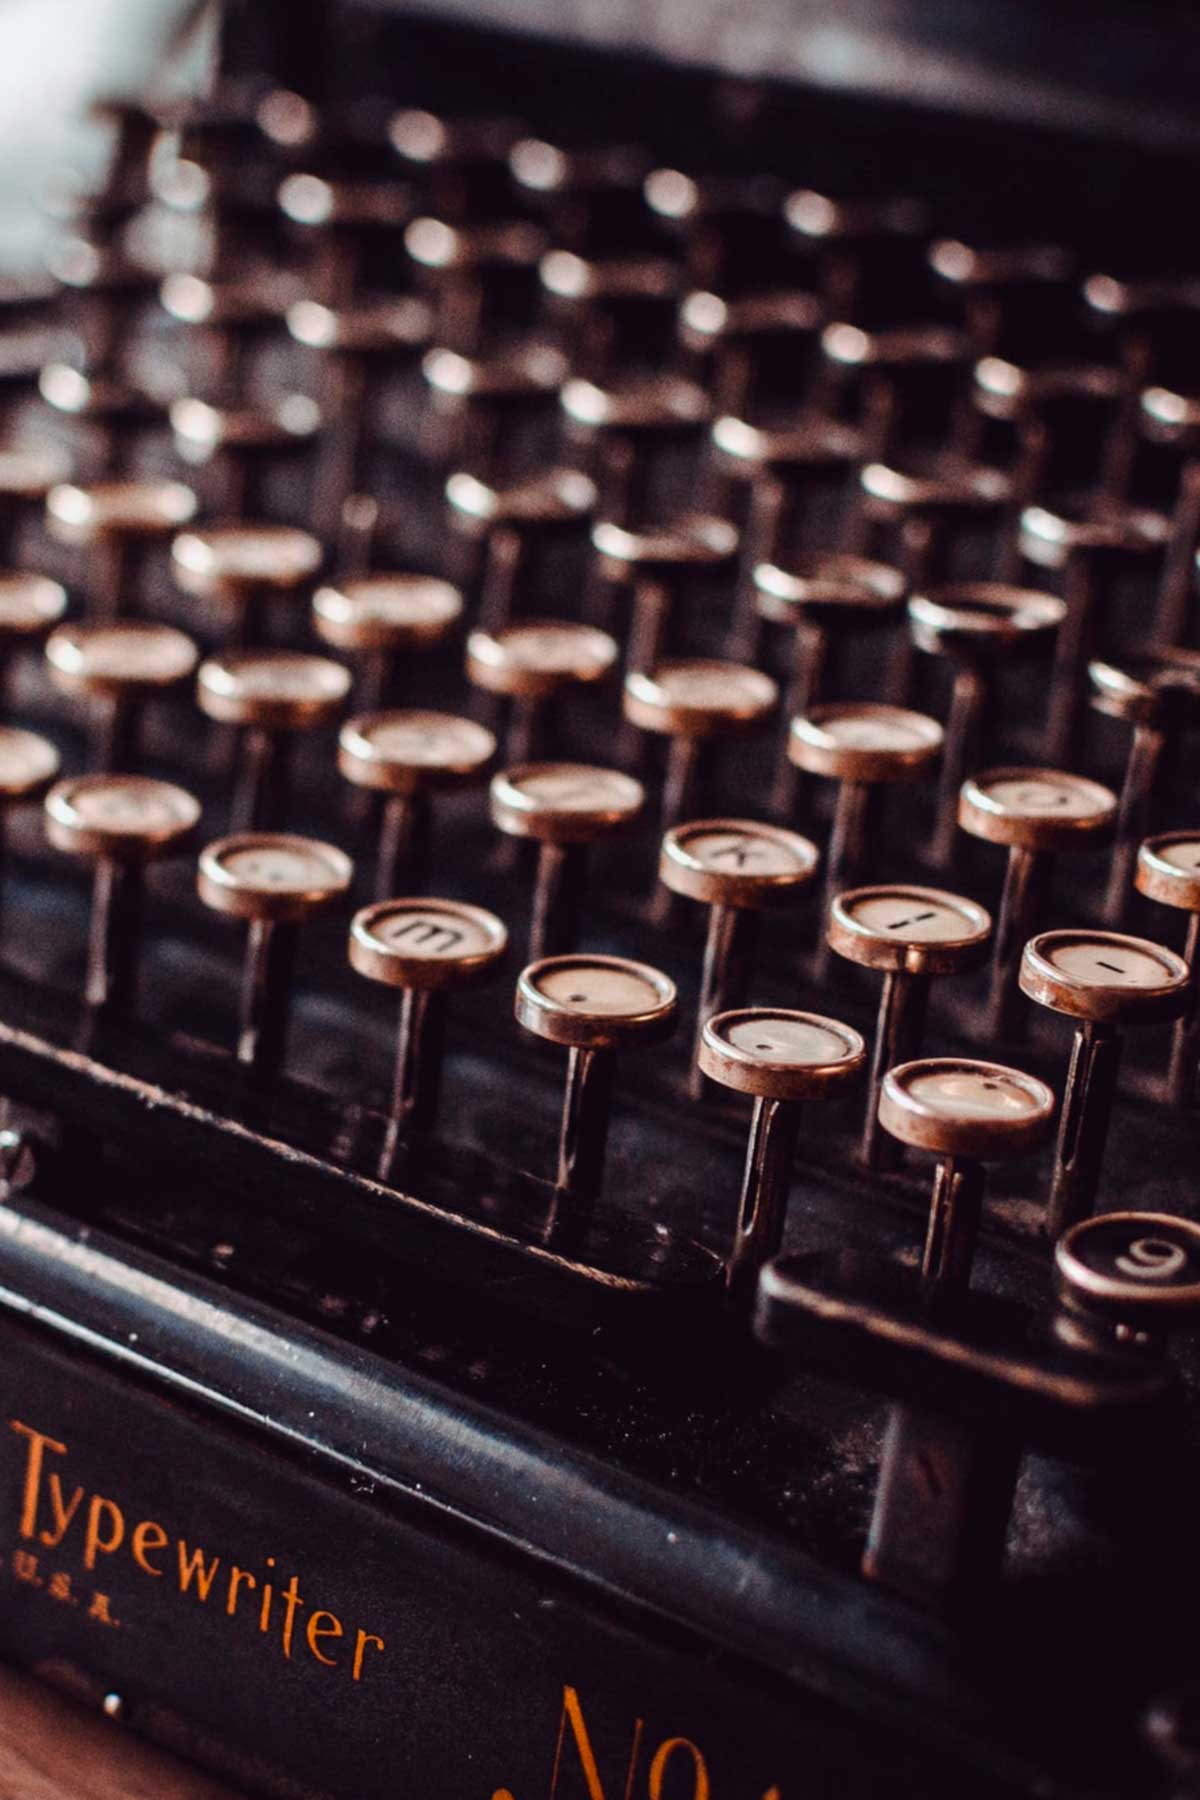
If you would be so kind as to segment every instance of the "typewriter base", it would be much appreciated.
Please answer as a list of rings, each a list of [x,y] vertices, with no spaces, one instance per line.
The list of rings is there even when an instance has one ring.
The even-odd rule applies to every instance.
[[[0,1208],[5,1257],[0,1579],[0,1653],[34,1668],[73,1669],[76,1687],[120,1695],[129,1723],[256,1792],[379,1800],[614,1800],[799,1800],[806,1796],[1075,1794],[1102,1790],[1047,1774],[1030,1743],[1013,1750],[1011,1699],[980,1647],[697,1506],[578,1455],[401,1369],[141,1256],[31,1203]],[[1116,1758],[1104,1793],[1146,1792]]]

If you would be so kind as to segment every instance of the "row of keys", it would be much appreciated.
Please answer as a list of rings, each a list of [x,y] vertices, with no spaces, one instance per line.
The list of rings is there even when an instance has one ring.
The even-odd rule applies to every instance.
[[[880,1162],[881,1135],[937,1152],[956,1166],[934,1191],[979,1183],[955,1164],[1028,1149],[1049,1125],[1053,1104],[1045,1086],[1022,1074],[969,1063],[914,1060],[930,979],[981,959],[991,920],[977,904],[932,889],[875,887],[838,895],[829,918],[829,940],[842,957],[884,971],[885,985],[875,1041],[863,1152],[868,1165]],[[1021,988],[1033,1000],[1078,1021],[1049,1198],[1048,1224],[1055,1233],[1093,1208],[1124,1028],[1185,1017],[1191,1034],[1195,979],[1185,960],[1148,941],[1106,932],[1058,929],[1033,938],[1022,951]],[[700,1073],[757,1100],[743,1199],[743,1218],[782,1220],[795,1129],[783,1106],[839,1086],[866,1063],[866,1045],[850,1027],[815,1015],[725,1007],[733,977],[724,955],[731,940],[711,937],[695,1059]],[[664,1035],[674,1024],[677,996],[666,975],[625,959],[572,952],[534,960],[518,982],[518,1017],[527,1029],[572,1050],[557,1185],[568,1195],[594,1200],[601,1180],[613,1050]],[[199,858],[199,896],[214,910],[249,922],[237,1058],[262,1071],[282,1059],[295,926],[344,898],[354,873],[350,858],[329,844],[285,835],[238,834],[209,845]],[[58,849],[94,862],[96,871],[86,990],[91,1005],[116,1007],[128,1002],[136,972],[137,887],[141,867],[184,848],[199,822],[199,804],[173,784],[127,776],[84,776],[58,782],[46,796],[47,833]],[[494,973],[507,947],[507,930],[489,911],[451,901],[384,899],[354,917],[349,960],[360,973],[404,992],[392,1118],[394,1137],[432,1124],[440,1032],[428,1023],[446,992]],[[723,869],[724,853],[743,842],[737,821],[711,821],[667,838],[662,860],[678,890],[737,911],[802,887],[816,860],[811,846],[768,828],[761,840],[774,866],[755,873]],[[1144,847],[1145,882],[1175,899],[1200,896],[1200,847],[1175,835]],[[778,1246],[778,1233],[749,1226],[755,1271]],[[906,1087],[909,1069],[922,1071],[916,1089]]]

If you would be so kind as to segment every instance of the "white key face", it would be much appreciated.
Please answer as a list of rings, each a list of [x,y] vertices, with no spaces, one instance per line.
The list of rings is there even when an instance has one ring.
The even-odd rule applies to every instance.
[[[1120,938],[1109,940],[1102,933],[1053,945],[1047,959],[1054,968],[1080,985],[1091,987],[1115,987],[1149,989],[1176,984],[1173,967],[1145,949],[1135,947]]]
[[[1019,1119],[1035,1117],[1041,1109],[1033,1092],[1004,1072],[942,1069],[917,1076],[907,1084],[908,1092],[925,1109],[942,1117],[957,1119]]]
[[[59,584],[41,577],[15,573],[0,576],[0,632],[32,631],[56,621],[66,609],[66,593]]]
[[[78,822],[83,826],[134,837],[159,835],[188,829],[198,820],[199,808],[191,796],[171,784],[138,778],[108,777],[78,784],[71,794],[71,807]]]
[[[687,834],[680,845],[689,859],[711,872],[740,877],[771,877],[801,872],[809,867],[809,861],[803,858],[783,839],[765,835],[759,836],[748,830],[714,830]]]
[[[539,672],[583,675],[610,666],[614,659],[615,647],[606,635],[587,627],[568,624],[543,623],[515,627],[498,635],[497,641],[502,647],[504,659],[517,666]]]
[[[246,525],[193,534],[202,548],[195,560],[197,565],[215,574],[251,580],[278,581],[298,580],[316,569],[320,561],[320,545],[308,533],[284,527],[254,526]]]
[[[509,784],[535,810],[540,807],[552,812],[607,813],[615,809],[639,809],[643,798],[640,785],[620,772],[579,765],[565,765],[559,768],[547,769],[510,779]]]
[[[854,1048],[844,1036],[822,1023],[785,1014],[764,1013],[749,1019],[742,1019],[733,1024],[722,1034],[730,1047],[759,1063],[792,1067],[825,1066],[846,1060],[854,1055]]]
[[[925,723],[914,716],[897,712],[886,714],[842,714],[820,721],[820,729],[836,744],[862,749],[907,751],[922,748],[935,739]]]
[[[651,678],[669,704],[740,715],[747,709],[767,710],[773,705],[776,691],[772,681],[755,670],[738,665],[679,664],[660,667]]]
[[[85,678],[158,684],[183,679],[193,670],[198,656],[194,645],[184,634],[167,627],[132,625],[70,630],[52,642],[49,654],[63,669]]]
[[[382,721],[358,732],[373,754],[400,767],[427,768],[457,767],[475,760],[485,762],[495,747],[491,735],[469,720],[457,719],[449,715],[416,714]]]
[[[369,577],[345,583],[341,591],[333,595],[328,603],[333,613],[344,612],[346,617],[398,627],[434,626],[452,623],[461,614],[462,604],[458,591],[447,583],[422,577],[397,575]]]
[[[64,480],[69,472],[69,460],[63,451],[47,446],[32,446],[0,452],[0,493],[22,496],[34,496],[44,493],[53,485]]]
[[[583,959],[568,965],[552,967],[539,976],[534,986],[543,997],[564,1011],[585,1016],[636,1018],[659,1008],[663,1002],[663,994],[656,985],[631,966],[590,963]]]
[[[51,779],[59,767],[59,756],[53,745],[35,734],[14,728],[0,728],[0,790],[17,793]]]
[[[1181,839],[1157,849],[1155,853],[1158,860],[1170,866],[1190,873],[1200,871],[1200,835],[1193,839]]]
[[[88,488],[69,487],[54,491],[52,512],[65,524],[104,529],[113,527],[147,531],[168,530],[187,524],[196,511],[196,499],[191,490],[179,483],[150,480],[100,482]]]
[[[225,676],[224,687],[236,694],[269,700],[308,702],[334,701],[347,694],[350,684],[349,670],[325,659],[284,652],[277,656],[261,655],[227,659],[222,666]]]
[[[1021,817],[1042,818],[1082,818],[1106,816],[1112,807],[1099,804],[1096,792],[1089,784],[1073,782],[1066,776],[1054,779],[1041,777],[1004,779],[983,786],[982,791],[990,801],[1007,812]]]
[[[951,905],[942,898],[898,889],[865,896],[845,909],[849,917],[862,928],[885,939],[903,942],[953,942],[978,936],[980,928],[979,922],[972,914]]]
[[[219,859],[226,876],[248,891],[269,894],[338,891],[345,885],[344,873],[316,847],[300,843],[264,841],[228,851]]]
[[[1200,1292],[1200,1231],[1192,1221],[1152,1216],[1151,1217],[1098,1217],[1071,1233],[1068,1259],[1092,1276],[1125,1291],[1144,1306],[1160,1293],[1166,1305],[1179,1298],[1182,1291]]]
[[[394,950],[407,959],[442,961],[477,956],[497,948],[497,937],[486,930],[480,921],[456,909],[439,907],[432,904],[423,908],[407,908],[376,917],[370,933],[385,949]]]

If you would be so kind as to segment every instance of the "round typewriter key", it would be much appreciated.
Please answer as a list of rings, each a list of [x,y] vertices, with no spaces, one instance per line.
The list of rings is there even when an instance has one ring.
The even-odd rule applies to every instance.
[[[674,1029],[677,990],[666,976],[644,964],[614,956],[569,954],[536,961],[522,972],[516,988],[515,1013],[519,1024],[532,1034],[569,1048],[569,1063],[560,1130],[556,1186],[570,1210],[552,1222],[555,1235],[582,1235],[591,1209],[602,1188],[615,1052],[623,1047],[660,1041]]]
[[[1106,840],[1116,815],[1116,797],[1099,783],[1063,771],[1037,767],[1004,767],[975,774],[961,786],[958,803],[958,824],[971,836],[1007,847],[1009,851],[994,942],[989,999],[989,1025],[998,1036],[1016,1035],[1023,1016],[1017,977],[1024,945],[1033,934],[1048,886],[1054,856],[1085,851]]]
[[[308,532],[282,525],[231,523],[214,525],[179,534],[172,546],[172,564],[175,581],[182,590],[201,599],[215,599],[235,609],[235,644],[244,648],[260,636],[262,608],[273,599],[293,598],[318,572],[323,554],[319,541]]]
[[[280,817],[285,802],[287,740],[298,733],[327,727],[334,722],[349,692],[352,677],[343,665],[321,657],[279,650],[243,650],[208,658],[200,667],[196,681],[199,706],[212,720],[244,729],[242,769],[230,816],[239,828],[256,829],[269,813]]]
[[[922,1268],[923,1295],[928,1306],[958,1299],[968,1286],[978,1233],[984,1190],[983,1162],[1022,1155],[1039,1146],[1049,1134],[1055,1106],[1054,1092],[1044,1083],[1026,1073],[989,1062],[948,1057],[905,1062],[887,1071],[879,1091],[878,1106],[882,1128],[903,1143],[938,1156]]]
[[[37,734],[17,728],[0,726],[0,899],[3,892],[2,883],[7,854],[8,818],[10,811],[21,805],[40,799],[59,773],[60,759],[56,746]]]
[[[249,932],[242,980],[236,1060],[260,1073],[271,1072],[282,1060],[286,1036],[297,927],[334,906],[349,891],[354,864],[342,851],[326,843],[295,835],[248,832],[225,837],[206,846],[199,859],[197,885],[200,898],[211,910],[249,922]]]
[[[172,627],[146,622],[61,624],[47,639],[45,653],[51,680],[60,691],[90,700],[98,715],[94,759],[100,768],[111,771],[137,763],[141,712],[147,701],[187,681],[195,672],[200,657],[196,645],[186,634]]]
[[[453,522],[482,548],[482,572],[478,580],[477,626],[494,633],[510,623],[518,575],[527,562],[533,540],[579,527],[593,512],[596,501],[595,483],[579,470],[559,467],[533,477],[503,486],[485,481],[473,473],[461,470],[449,475],[445,491]]]
[[[507,949],[507,930],[499,919],[484,909],[450,900],[405,898],[386,900],[357,912],[350,927],[349,952],[350,965],[366,978],[402,991],[394,1079],[381,1174],[390,1170],[398,1140],[403,1135],[431,1129],[437,1108],[445,1025],[444,1002],[449,991],[486,981],[494,974]]]
[[[1183,955],[1192,976],[1188,1007],[1174,1025],[1166,1088],[1169,1103],[1182,1107],[1195,1102],[1200,1071],[1200,830],[1163,834],[1146,840],[1139,849],[1135,880],[1137,889],[1149,898],[1188,913],[1186,944]]]
[[[409,887],[422,883],[431,858],[433,821],[432,798],[435,791],[469,785],[480,780],[497,747],[493,734],[470,719],[428,710],[403,710],[360,715],[346,722],[339,735],[338,766],[342,776],[357,786],[385,795],[377,855],[375,889],[380,900],[396,892],[402,872]]]
[[[711,431],[712,452],[704,493],[710,502],[724,489],[731,504],[730,478],[742,478],[750,483],[727,646],[729,655],[757,662],[762,636],[757,588],[757,569],[775,566],[785,542],[808,512],[816,510],[822,496],[841,486],[863,455],[863,438],[857,427],[828,418],[805,420],[767,429],[727,414],[716,418]],[[716,297],[695,295],[693,302]],[[823,555],[810,560],[821,563]]]
[[[1140,1212],[1115,1212],[1080,1221],[1063,1234],[1055,1246],[1055,1286],[1060,1301],[1069,1312],[1154,1339],[1194,1325],[1200,1317],[1200,1225],[1175,1215]]]
[[[1165,543],[1168,522],[1158,514],[1109,504],[1087,517],[1037,506],[1027,507],[1021,516],[1020,545],[1022,555],[1037,566],[1062,571],[1067,612],[1059,631],[1047,729],[1047,754],[1054,761],[1073,761],[1081,722],[1087,666],[1098,622],[1098,614],[1116,566],[1159,554]]]
[[[45,827],[50,843],[66,854],[91,861],[95,866],[84,997],[91,1006],[123,1011],[135,991],[143,898],[142,867],[182,851],[200,819],[200,805],[187,791],[166,782],[125,774],[102,774],[64,779],[51,788],[45,799]]]
[[[65,588],[59,583],[42,576],[14,570],[0,572],[0,701],[3,700],[13,658],[18,651],[35,642],[60,622],[66,610],[67,596]]]
[[[646,671],[632,671],[625,679],[623,702],[625,719],[640,729],[669,737],[670,747],[662,794],[661,823],[666,830],[701,809],[705,750],[720,740],[750,735],[764,726],[777,704],[778,688],[772,679],[747,665],[715,660],[671,660]]]
[[[530,928],[529,957],[533,961],[574,948],[587,873],[587,846],[630,826],[642,812],[646,796],[640,782],[617,770],[574,763],[533,763],[502,771],[492,779],[489,797],[493,824],[510,836],[538,841],[538,862]]]
[[[792,721],[788,743],[788,759],[797,767],[840,783],[827,853],[823,910],[826,917],[836,895],[866,872],[878,786],[915,779],[927,770],[942,750],[943,734],[939,723],[924,715],[884,704],[857,701],[822,704]],[[824,950],[818,950],[817,969],[827,966]]]
[[[591,626],[567,621],[532,619],[520,621],[495,632],[472,631],[467,644],[466,670],[469,680],[484,691],[507,698],[511,705],[505,755],[514,762],[532,760],[545,729],[548,707],[607,678],[615,665],[619,649],[612,638]]]
[[[1094,1208],[1102,1159],[1115,1098],[1123,1028],[1174,1020],[1186,1011],[1190,987],[1189,966],[1174,953],[1147,940],[1107,931],[1066,929],[1041,933],[1025,946],[1019,975],[1021,990],[1036,1003],[1078,1020],[1060,1123],[1047,1220],[1047,1230],[1054,1237]]]
[[[1065,614],[1065,603],[1056,596],[994,582],[974,582],[936,587],[910,597],[908,604],[909,631],[914,646],[922,652],[947,659],[953,666],[953,682],[937,796],[932,857],[941,868],[951,865],[955,848],[957,795],[975,754],[993,704],[994,669],[1005,658],[1049,646]]]
[[[192,519],[198,506],[192,489],[174,481],[149,477],[98,482],[90,485],[61,484],[51,489],[46,498],[47,527],[51,535],[62,542],[86,547],[89,552],[88,587],[91,606],[97,614],[111,619],[126,609],[130,552],[135,545],[172,535]]]
[[[171,402],[169,415],[177,458],[192,467],[209,470],[204,493],[206,504],[232,517],[253,512],[260,501],[265,469],[308,449],[316,440],[323,421],[316,401],[301,393],[287,393],[274,402],[216,404],[188,394]]]
[[[880,461],[866,463],[859,476],[861,498],[857,526],[851,533],[851,546],[857,548],[872,537],[872,525],[898,527],[899,543],[895,558],[912,589],[922,589],[944,569],[955,533],[989,519],[998,519],[1012,498],[1012,481],[1008,473],[987,465],[958,462],[913,473]],[[901,695],[906,691],[911,667],[908,645],[903,644],[892,689]]]
[[[789,717],[801,715],[824,698],[829,682],[830,659],[853,637],[893,622],[900,613],[906,590],[905,576],[891,565],[840,553],[815,553],[792,559],[786,568],[770,562],[758,563],[753,572],[756,609],[760,617],[797,633],[796,666],[785,705]]]
[[[830,908],[827,929],[829,948],[849,961],[884,972],[884,979],[874,1043],[861,1153],[868,1167],[886,1166],[891,1148],[881,1133],[879,1099],[887,1069],[912,1059],[920,1049],[932,979],[970,969],[983,960],[991,930],[991,915],[973,901],[939,890],[916,886],[882,885],[849,890],[836,896]]]
[[[313,619],[317,636],[333,648],[358,653],[364,657],[363,698],[368,708],[385,705],[399,664],[405,653],[432,650],[453,636],[462,613],[462,597],[457,588],[433,577],[415,574],[378,572],[354,577],[320,587],[313,597]]]
[[[730,564],[738,545],[738,533],[729,522],[709,515],[691,515],[662,528],[632,530],[606,519],[594,524],[591,536],[599,571],[608,581],[628,584],[632,589],[632,604],[624,667],[629,671],[646,670],[659,662],[666,650],[671,619],[689,582],[699,573],[712,572]]]
[[[658,877],[668,890],[708,905],[709,911],[696,1029],[696,1051],[691,1084],[694,1097],[702,1091],[700,1072],[704,1067],[699,1051],[706,1020],[745,1003],[755,955],[760,911],[769,907],[796,903],[812,882],[820,857],[815,845],[797,833],[757,821],[723,818],[690,822],[670,829],[662,839]]]
[[[1200,653],[1177,649],[1160,655],[1125,653],[1088,664],[1092,708],[1132,726],[1132,736],[1123,779],[1105,905],[1105,918],[1116,927],[1124,922],[1132,893],[1139,845],[1150,825],[1154,797],[1172,763],[1183,734],[1200,723]]]
[[[727,1269],[729,1292],[746,1301],[753,1296],[759,1270],[781,1248],[799,1121],[799,1101],[837,1097],[860,1074],[867,1056],[862,1036],[840,1022],[809,1013],[770,1008],[727,1010],[706,1018],[697,1042],[697,1063],[703,1074],[724,1087],[755,1097],[734,1242]]]

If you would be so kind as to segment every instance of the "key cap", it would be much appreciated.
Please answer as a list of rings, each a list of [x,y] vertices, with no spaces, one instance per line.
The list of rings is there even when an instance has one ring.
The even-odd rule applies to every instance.
[[[1094,516],[1030,505],[1020,516],[1020,553],[1038,568],[1062,571],[1067,614],[1059,630],[1045,750],[1051,763],[1073,761],[1079,737],[1087,666],[1114,568],[1159,554],[1167,540],[1168,525],[1161,515],[1142,509],[1111,507]]]
[[[595,476],[599,493],[598,514],[603,518],[635,529],[644,519],[653,455],[666,442],[696,437],[710,423],[711,400],[696,383],[669,374],[619,379],[605,386],[575,376],[563,383],[559,397],[571,443],[591,452],[589,472]]]
[[[834,896],[828,915],[827,937],[831,950],[849,961],[884,972],[884,980],[877,1022],[860,1155],[867,1168],[894,1166],[895,1158],[881,1132],[879,1100],[886,1071],[894,1065],[913,1060],[921,1048],[931,982],[936,977],[967,971],[984,960],[992,923],[988,912],[973,901],[932,888],[888,884],[851,889]]]
[[[661,824],[664,830],[701,811],[712,751],[719,742],[748,736],[765,727],[779,699],[774,680],[749,666],[715,660],[667,660],[646,671],[631,671],[624,684],[623,705],[625,720],[640,729],[670,739],[661,803]]]
[[[366,978],[399,990],[400,1004],[394,1076],[379,1175],[389,1178],[400,1143],[432,1130],[437,1112],[444,1048],[446,1003],[451,992],[492,979],[506,952],[508,939],[503,921],[482,908],[446,899],[389,899],[358,911],[351,922],[348,953],[351,966]]]
[[[752,578],[758,618],[792,631],[794,644],[791,676],[784,703],[785,735],[773,797],[777,810],[790,815],[797,802],[798,771],[785,755],[791,720],[823,702],[836,685],[846,649],[856,637],[890,626],[899,617],[907,588],[903,574],[889,565],[835,552],[819,552],[791,558],[786,568],[770,562],[758,563]]]
[[[264,636],[266,607],[275,602],[298,600],[304,587],[318,573],[323,554],[320,542],[309,533],[289,526],[239,522],[217,524],[181,533],[172,544],[172,572],[177,585],[187,594],[224,605],[233,613],[232,648],[246,650],[256,647]]]
[[[1127,917],[1140,843],[1151,825],[1155,794],[1174,765],[1184,733],[1200,724],[1200,653],[1177,650],[1161,655],[1122,652],[1090,662],[1088,672],[1093,710],[1134,726],[1120,796],[1104,915],[1108,923],[1119,927]]]
[[[3,879],[8,860],[9,817],[19,807],[40,800],[59,773],[60,759],[57,749],[49,740],[32,732],[12,727],[0,726],[0,906],[3,900]]]
[[[62,618],[67,606],[67,592],[61,584],[40,575],[18,571],[0,571],[0,708],[6,704],[12,683],[13,665],[21,651],[41,640]]]
[[[972,582],[941,586],[910,596],[907,610],[910,636],[915,647],[927,655],[946,658],[953,667],[953,682],[939,782],[931,858],[942,869],[951,865],[955,854],[958,794],[970,769],[975,766],[994,706],[997,666],[1011,658],[1048,650],[1065,615],[1065,603],[1053,595],[993,582]]]
[[[452,522],[481,548],[482,569],[476,615],[477,627],[492,633],[511,623],[515,591],[536,544],[581,526],[595,510],[596,484],[579,470],[557,467],[508,484],[489,483],[465,470],[450,474],[445,489]]]
[[[573,763],[533,763],[506,769],[492,779],[489,794],[492,822],[513,838],[534,840],[539,848],[531,916],[528,958],[532,962],[576,948],[579,915],[587,884],[587,850],[590,845],[629,828],[639,817],[646,801],[642,784],[618,770]]]
[[[1200,1229],[1194,1221],[1170,1214],[1127,1211],[1097,1215],[1072,1226],[1056,1243],[1054,1257],[1055,1292],[1065,1315],[1067,1341],[1079,1342],[1078,1331],[1084,1330],[1083,1344],[1103,1347],[1109,1354],[1123,1346],[1128,1355],[1131,1337],[1137,1337],[1137,1352],[1162,1355],[1167,1337],[1177,1331],[1194,1329],[1200,1314]]]
[[[44,801],[47,839],[62,853],[94,863],[94,875],[84,995],[89,1006],[118,1014],[130,1008],[136,989],[144,898],[143,875],[146,865],[183,852],[200,819],[200,806],[193,796],[173,784],[122,773],[66,778],[51,788]]]
[[[333,581],[318,588],[313,596],[313,621],[316,635],[331,648],[357,654],[363,662],[359,697],[366,710],[378,710],[385,706],[397,682],[398,673],[409,659],[418,664],[421,653],[435,650],[452,639],[462,614],[462,596],[456,587],[430,576],[397,572],[376,572]]]
[[[547,1233],[550,1243],[577,1246],[584,1237],[602,1187],[616,1052],[626,1048],[657,1043],[670,1034],[675,1022],[676,990],[669,978],[647,965],[621,957],[574,953],[536,961],[523,971],[516,986],[515,1011],[518,1023],[533,1035],[568,1048],[569,1059],[560,1130],[556,1179],[557,1200]]]
[[[61,692],[87,700],[93,713],[92,760],[99,770],[132,772],[140,757],[142,717],[147,704],[178,687],[195,675],[200,651],[190,637],[171,626],[139,621],[105,623],[76,623],[59,625],[46,640],[45,653],[50,680]]]
[[[268,1076],[282,1064],[286,1041],[298,926],[325,913],[347,893],[353,876],[353,863],[340,849],[323,842],[295,835],[253,832],[233,834],[210,843],[199,856],[197,883],[200,900],[214,911],[247,922],[248,933],[241,988],[236,1059],[257,1076]]]
[[[1025,944],[1031,938],[1043,908],[1054,856],[1082,853],[1107,841],[1116,816],[1117,800],[1110,790],[1083,777],[1058,770],[1035,767],[1004,767],[980,772],[963,783],[958,802],[958,825],[971,836],[1009,848],[994,941],[988,1008],[988,1030],[1001,1037],[1017,1036],[1025,1020],[1017,974]]]
[[[762,634],[759,619],[757,572],[760,567],[778,564],[789,538],[813,518],[820,518],[819,501],[832,499],[830,490],[844,487],[848,472],[862,460],[863,440],[857,428],[836,420],[808,419],[773,429],[721,414],[712,425],[711,442],[714,456],[709,468],[724,476],[748,482],[750,489],[728,645],[730,654],[752,662],[757,659]]]
[[[60,542],[81,547],[87,552],[86,585],[91,613],[98,618],[114,619],[130,608],[135,551],[155,540],[172,536],[191,520],[198,506],[194,492],[179,482],[148,478],[98,482],[85,486],[68,483],[51,488],[46,500],[46,520],[49,533]]]
[[[922,1266],[922,1298],[934,1312],[960,1299],[968,1287],[980,1225],[984,1193],[984,1162],[1025,1155],[1048,1138],[1056,1105],[1054,1091],[1033,1076],[990,1062],[955,1057],[907,1061],[888,1070],[878,1090],[878,1110],[881,1127],[903,1144],[936,1154],[937,1160]]]
[[[1152,900],[1187,913],[1187,930],[1184,959],[1190,969],[1191,985],[1187,1009],[1174,1024],[1165,1091],[1170,1105],[1188,1107],[1195,1101],[1200,1060],[1200,1006],[1197,1002],[1197,985],[1200,980],[1200,830],[1168,832],[1148,839],[1139,847],[1135,877],[1136,889]]]
[[[243,733],[240,771],[231,808],[231,819],[240,831],[259,830],[268,817],[281,817],[285,811],[290,739],[300,733],[326,728],[335,721],[349,693],[352,678],[344,666],[325,658],[281,650],[242,650],[207,658],[197,673],[197,699],[202,711],[217,723],[239,727]]]
[[[911,588],[917,589],[943,579],[957,535],[996,521],[1011,500],[1011,481],[1004,471],[985,465],[951,463],[914,470],[878,460],[867,462],[860,472],[861,501],[856,521],[844,536],[847,549],[871,549],[872,527],[894,528],[899,537],[894,561],[901,567]]]
[[[176,457],[191,468],[212,471],[204,489],[206,504],[235,519],[264,505],[264,485],[269,472],[311,448],[322,426],[322,415],[317,403],[305,394],[289,393],[272,402],[231,401],[223,405],[188,394],[171,402],[169,416]]]
[[[729,566],[737,549],[738,533],[728,522],[709,515],[686,515],[661,528],[632,531],[609,520],[597,520],[590,537],[602,578],[631,588],[630,624],[626,639],[625,672],[648,671],[667,654],[673,617],[676,621],[688,588],[698,577],[713,576]]]
[[[344,724],[339,735],[338,766],[343,777],[357,786],[385,796],[379,835],[374,889],[379,900],[394,895],[402,884],[409,888],[422,886],[432,857],[433,797],[439,791],[478,783],[497,748],[493,734],[472,720],[438,712],[418,709],[355,716]]]
[[[1190,983],[1189,967],[1177,954],[1147,940],[1107,931],[1066,929],[1041,933],[1025,945],[1019,975],[1021,989],[1032,1001],[1077,1021],[1059,1128],[1047,1215],[1047,1232],[1054,1238],[1094,1209],[1108,1129],[1116,1097],[1116,1087],[1125,1029],[1176,1020],[1186,1009]]]
[[[706,1021],[713,1016],[745,1005],[754,962],[762,910],[797,904],[814,879],[820,856],[815,845],[797,833],[754,820],[713,819],[688,822],[668,830],[662,839],[658,878],[670,892],[704,903],[709,909],[695,1036],[692,1094],[697,1099],[702,1092],[700,1046]]]
[[[861,1073],[867,1053],[861,1035],[840,1022],[809,1013],[773,1008],[724,1010],[705,1019],[697,1040],[697,1067],[704,1075],[724,1087],[753,1096],[754,1102],[733,1247],[727,1265],[727,1288],[740,1305],[752,1304],[760,1268],[779,1251],[783,1239],[802,1101],[837,1098]]]
[[[795,767],[839,782],[826,861],[823,916],[827,918],[835,896],[867,873],[868,847],[877,827],[878,802],[875,797],[882,787],[919,778],[942,752],[943,730],[935,720],[915,712],[871,702],[823,703],[791,722],[787,756]],[[828,965],[821,950],[816,958],[819,969]]]
[[[513,764],[535,760],[549,734],[551,708],[607,679],[615,665],[619,649],[612,638],[594,627],[577,622],[543,619],[523,619],[496,632],[472,631],[467,641],[466,676],[476,687],[509,700],[509,720],[505,741],[505,759]]]

